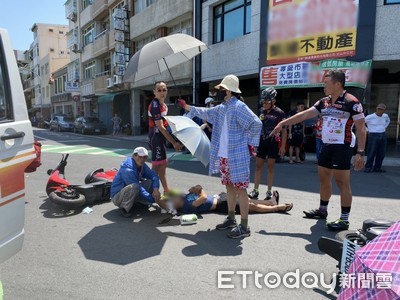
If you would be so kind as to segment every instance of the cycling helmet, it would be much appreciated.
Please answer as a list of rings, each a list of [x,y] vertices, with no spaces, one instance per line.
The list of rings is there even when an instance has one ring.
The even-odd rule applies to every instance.
[[[277,95],[277,91],[272,87],[270,87],[265,89],[261,92],[260,103],[261,104],[263,104],[264,101],[271,101],[275,99]]]

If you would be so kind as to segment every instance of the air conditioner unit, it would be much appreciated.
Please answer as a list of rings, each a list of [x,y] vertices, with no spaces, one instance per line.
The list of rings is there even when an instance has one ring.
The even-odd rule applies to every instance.
[[[113,83],[114,85],[121,84],[122,82],[122,76],[116,75],[114,75],[113,78]]]
[[[82,51],[78,45],[79,44],[73,44],[71,50],[72,52],[77,53],[81,53]]]
[[[112,88],[114,84],[113,82],[113,78],[107,78],[106,80],[106,84],[107,88]]]

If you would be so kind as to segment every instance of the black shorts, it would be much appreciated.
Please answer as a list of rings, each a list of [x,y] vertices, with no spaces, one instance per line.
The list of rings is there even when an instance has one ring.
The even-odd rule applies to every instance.
[[[292,138],[289,141],[290,146],[296,147],[300,147],[302,145],[303,141],[304,135],[300,133],[299,134],[295,133],[296,134],[292,134]]]
[[[224,214],[228,214],[228,205],[226,199],[219,198],[217,201],[217,204],[215,210],[216,212]],[[235,212],[236,214],[240,214],[240,207],[237,203],[235,207]]]
[[[149,143],[152,153],[152,164],[154,165],[158,165],[167,163],[167,158],[165,142],[165,138],[162,133],[155,133],[150,140]]]
[[[265,140],[264,141],[261,137],[257,153],[257,157],[262,159],[266,159],[268,158],[273,159],[277,159],[279,156],[279,142],[275,141],[274,138],[269,138]]]
[[[323,144],[318,161],[318,165],[329,169],[344,170],[350,170],[351,166],[351,160],[353,153],[353,149],[350,145],[342,144]]]

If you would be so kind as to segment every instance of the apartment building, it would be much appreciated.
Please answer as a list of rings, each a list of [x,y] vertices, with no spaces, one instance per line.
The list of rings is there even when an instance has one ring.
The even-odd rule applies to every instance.
[[[74,113],[98,117],[111,129],[111,117],[116,113],[120,115],[124,123],[131,122],[130,96],[129,85],[122,83],[125,67],[131,56],[131,50],[129,38],[129,28],[128,15],[130,10],[128,1],[114,0],[68,0],[65,4],[66,17],[69,21],[69,30],[67,36],[67,44],[72,53],[70,62],[67,69],[67,91],[72,93],[72,97],[76,100]]]
[[[31,98],[31,107],[30,111],[37,119],[50,117],[52,112],[50,94],[50,86],[52,83],[52,73],[69,62],[69,51],[66,42],[66,34],[69,26],[56,24],[51,24],[35,23],[31,29],[34,39],[29,50],[25,52],[27,60],[29,60],[27,70],[29,70],[29,78],[24,86],[26,94],[29,94]]]
[[[253,109],[257,109],[257,98],[260,88],[259,74],[261,68],[269,65],[267,58],[267,51],[270,40],[268,39],[269,19],[271,3],[275,6],[282,5],[313,4],[308,0],[299,1],[263,0],[202,0],[201,12],[196,12],[196,18],[201,18],[201,38],[209,47],[208,51],[203,52],[201,60],[201,97],[205,97],[204,90],[212,91],[213,85],[225,75],[231,73],[236,74],[241,80],[241,89],[247,104]],[[358,21],[354,29],[357,35],[354,53],[350,56],[340,57],[352,61],[359,61],[372,60],[372,76],[366,89],[349,87],[348,89],[360,99],[368,113],[373,113],[377,104],[382,102],[387,105],[387,111],[392,121],[387,133],[390,142],[400,142],[400,129],[396,121],[400,118],[400,36],[393,33],[393,28],[399,27],[400,0],[379,0],[375,1],[357,1]],[[311,105],[323,95],[322,88],[288,88],[278,89],[278,105],[287,111],[294,108],[297,101],[301,100]],[[287,19],[287,23],[298,24],[296,21]],[[309,57],[313,61],[319,61],[314,57]],[[329,38],[329,31],[325,34]]]
[[[213,94],[213,88],[226,74],[234,74],[240,78],[240,87],[246,102],[253,110],[257,109],[259,63],[260,41],[260,22],[261,0],[247,0],[233,1],[207,0],[202,2],[201,18],[201,38],[209,47],[208,51],[203,52],[201,62],[201,77],[202,85],[201,98],[209,96],[203,92]]]

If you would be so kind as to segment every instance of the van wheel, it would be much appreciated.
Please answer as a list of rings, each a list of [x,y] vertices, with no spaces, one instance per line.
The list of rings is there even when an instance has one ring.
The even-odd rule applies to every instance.
[[[67,189],[63,191],[56,191],[49,194],[49,199],[55,204],[68,209],[75,209],[80,207],[84,205],[86,201],[86,200],[85,196],[79,193],[74,189]]]

